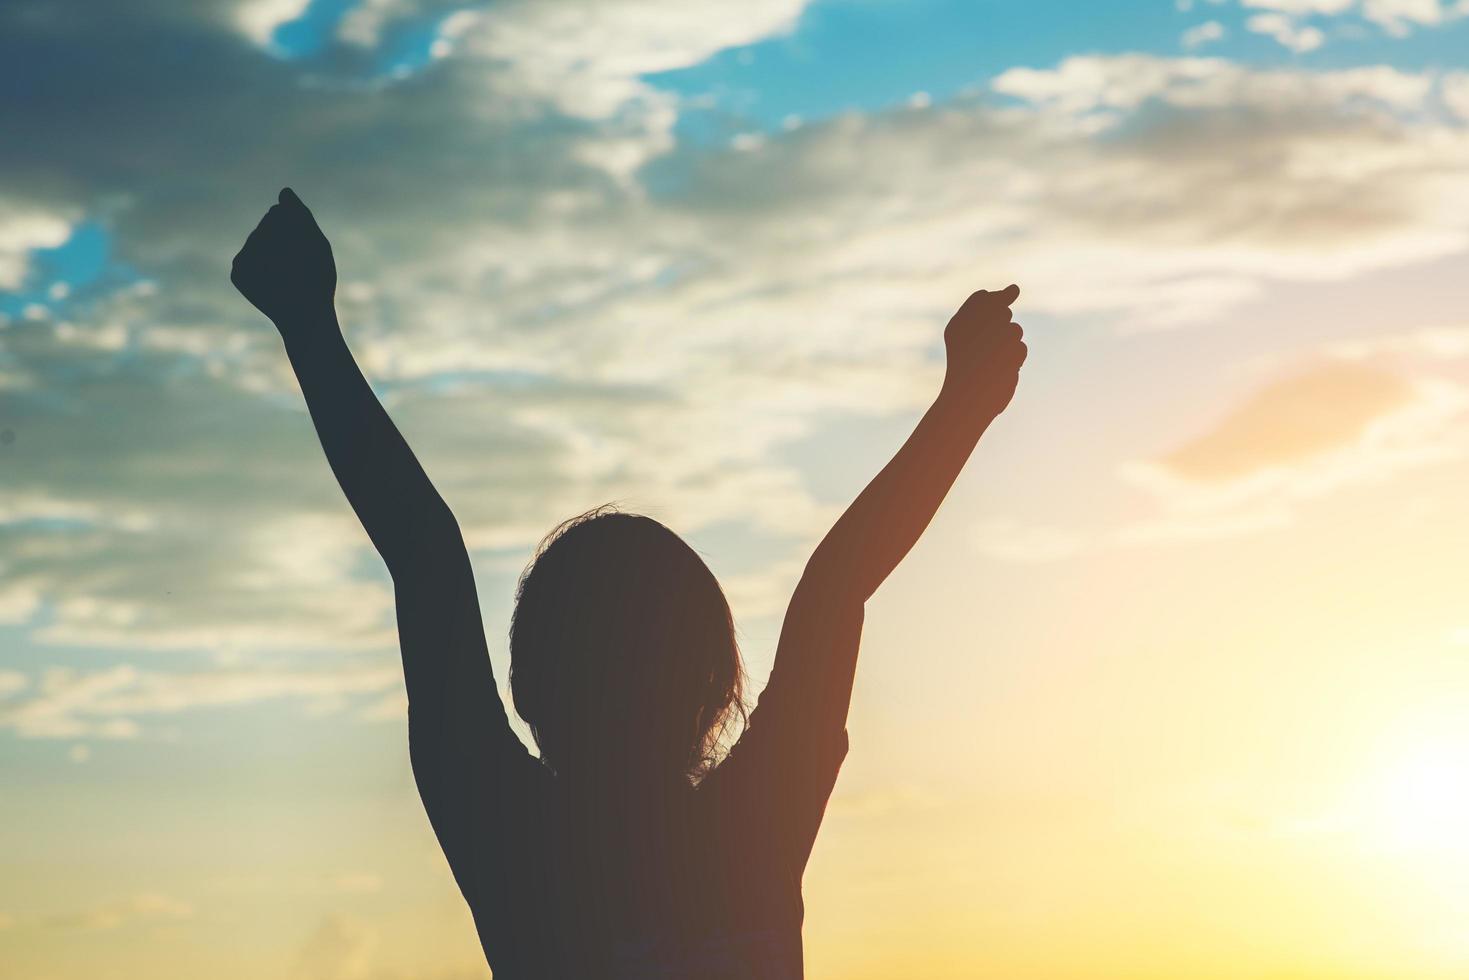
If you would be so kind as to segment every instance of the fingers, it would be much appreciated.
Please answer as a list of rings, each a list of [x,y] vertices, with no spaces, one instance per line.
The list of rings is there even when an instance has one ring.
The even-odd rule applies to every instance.
[[[230,280],[239,288],[257,272],[262,260],[262,252],[271,250],[279,228],[295,208],[305,209],[298,198],[290,188],[283,188],[279,194],[277,203],[268,208],[233,259],[231,266]]]
[[[1002,315],[1006,321],[1010,320],[1012,313],[1011,308],[1020,293],[1017,285],[1012,284],[1004,289],[999,291],[986,293],[985,298],[989,307]]]
[[[314,225],[314,217],[291,188],[287,187],[279,191],[278,202],[269,207],[247,239],[247,248],[251,239],[258,241],[273,236],[277,228],[284,230],[299,226],[303,219]]]
[[[296,212],[314,223],[314,217],[311,211],[291,188],[286,187],[281,190],[278,198],[279,206],[283,206],[283,210]]]
[[[1028,353],[1028,346],[1023,342],[1024,331],[1020,324],[1011,322],[1006,325],[1004,334],[1008,349],[1014,352],[1017,366],[1024,363]]]
[[[983,309],[998,311],[1002,309],[1006,310],[1008,320],[1008,309],[1019,296],[1019,285],[1011,284],[1004,289],[997,291],[979,290],[971,294],[964,303],[962,309],[967,312]]]

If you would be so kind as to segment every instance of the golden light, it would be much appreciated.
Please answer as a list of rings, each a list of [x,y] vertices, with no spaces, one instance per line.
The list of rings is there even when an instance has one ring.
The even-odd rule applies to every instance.
[[[1372,829],[1379,843],[1396,852],[1424,855],[1441,860],[1469,858],[1469,736],[1451,736],[1444,734],[1422,742],[1393,761],[1377,781],[1373,791],[1375,818]]]

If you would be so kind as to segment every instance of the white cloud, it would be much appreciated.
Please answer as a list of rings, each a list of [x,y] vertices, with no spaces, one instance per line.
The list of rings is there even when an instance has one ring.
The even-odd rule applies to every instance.
[[[167,895],[155,892],[142,892],[131,896],[75,911],[30,913],[0,916],[0,928],[32,928],[66,930],[109,931],[132,925],[152,925],[194,918],[195,910],[192,904]]]
[[[198,709],[243,705],[272,700],[294,700],[308,707],[325,704],[335,708],[349,696],[379,695],[401,683],[397,665],[347,668],[337,670],[221,669],[176,673],[141,670],[128,664],[90,672],[58,668],[47,670],[32,695],[0,704],[0,728],[9,728],[24,738],[85,738],[118,739],[134,738],[142,733],[140,719]]]
[[[883,789],[857,793],[835,792],[831,798],[828,814],[845,819],[911,818],[915,812],[930,810],[948,802],[943,794],[930,787],[911,784],[895,784]]]
[[[284,873],[279,870],[256,869],[248,872],[236,872],[213,878],[208,883],[211,891],[234,895],[247,894],[268,895],[274,898],[305,896],[309,897],[377,894],[383,890],[384,880],[380,874],[365,870],[296,872]]]
[[[1387,480],[1407,470],[1463,457],[1466,448],[1456,432],[1469,404],[1469,391],[1454,383],[1434,378],[1407,379],[1363,363],[1327,363],[1264,387],[1210,431],[1160,459],[1124,465],[1122,477],[1155,497],[1162,509],[1159,516],[1123,529],[1118,536],[1122,543],[1146,543],[1233,535],[1288,524],[1298,505],[1348,486]]]
[[[450,967],[427,971],[418,968],[410,974],[379,964],[380,936],[370,922],[338,912],[333,912],[324,916],[298,949],[291,977],[295,980],[480,980],[486,975],[483,961],[470,960],[464,967]]]
[[[1420,110],[1436,82],[1431,74],[1406,72],[1384,65],[1315,72],[1290,69],[1257,69],[1221,58],[1164,58],[1147,55],[1073,56],[1051,69],[1013,68],[996,77],[992,84],[995,91],[1074,115],[1099,111],[1140,110],[1153,101],[1180,110],[1198,111],[1229,108],[1264,112],[1272,108],[1300,111],[1352,110],[1375,105],[1398,113]]]
[[[1302,26],[1286,15],[1278,14],[1260,14],[1250,17],[1246,22],[1246,28],[1251,31],[1271,37],[1283,46],[1297,53],[1305,53],[1321,47],[1325,41],[1325,34],[1320,29],[1310,26]]]
[[[1226,35],[1226,30],[1220,22],[1210,20],[1188,29],[1181,35],[1181,43],[1184,48],[1192,50],[1208,44],[1222,40]]]
[[[1300,26],[1300,19],[1311,16],[1332,17],[1355,13],[1395,37],[1405,36],[1414,27],[1434,27],[1469,14],[1469,2],[1447,0],[1241,0],[1243,7],[1266,10],[1274,13],[1254,18],[1261,26],[1250,26],[1251,30],[1272,35],[1283,44],[1296,50],[1309,50],[1320,45],[1303,39],[1307,35],[1325,40],[1318,28]],[[1311,44],[1308,48],[1297,47],[1303,43]]]
[[[1469,357],[1469,324],[1445,324],[1426,326],[1390,334],[1330,342],[1324,345],[1325,352],[1333,357],[1353,361],[1373,361],[1385,355],[1395,355],[1426,359],[1430,361],[1444,361]]]
[[[1469,330],[1442,328],[1326,346],[1323,359],[1266,383],[1201,434],[1153,459],[1120,465],[1117,476],[1152,498],[1152,513],[1111,527],[1080,529],[1034,526],[1015,520],[991,521],[974,529],[974,542],[980,553],[1019,564],[1052,561],[1119,547],[1174,545],[1260,533],[1290,527],[1305,503],[1354,487],[1396,479],[1419,468],[1461,459],[1469,452],[1469,442],[1461,433],[1463,418],[1469,411],[1469,389],[1434,376],[1399,374],[1380,366],[1384,354],[1417,356],[1425,363],[1469,355]]]
[[[1071,557],[1081,553],[1090,543],[1085,536],[1073,530],[1049,526],[1032,526],[1010,519],[992,519],[975,526],[971,532],[975,546],[981,553],[1000,560],[1021,563],[1043,563]]]
[[[1469,123],[1469,72],[1457,72],[1445,76],[1441,83],[1441,95],[1446,105],[1461,119]]]
[[[1437,26],[1454,17],[1463,16],[1466,11],[1463,3],[1451,8],[1439,0],[1363,0],[1362,11],[1364,17],[1380,26],[1389,33],[1396,36],[1405,36],[1413,26]]]
[[[804,555],[770,563],[764,567],[747,573],[725,576],[721,583],[733,609],[739,617],[757,618],[767,616],[778,616],[784,611],[805,566]]]
[[[486,98],[543,101],[572,116],[596,120],[623,119],[634,122],[634,133],[621,140],[601,140],[587,150],[584,160],[628,179],[634,169],[656,153],[671,148],[677,100],[644,81],[644,75],[696,65],[722,50],[751,44],[792,31],[810,0],[749,0],[735,5],[711,0],[625,0],[615,3],[512,0],[494,5],[488,16],[466,11],[453,12],[441,23],[433,54],[440,58],[451,51],[480,76]],[[386,25],[444,6],[412,0],[369,0],[353,8],[338,25],[338,38],[355,46],[374,47],[382,42]]]
[[[358,713],[359,719],[367,721],[407,721],[408,703],[406,692],[394,689],[377,700],[369,703],[361,708]]]
[[[34,249],[55,247],[67,240],[74,220],[72,216],[4,197],[0,194],[0,290],[16,290],[22,286],[30,266],[30,254]]]
[[[311,0],[246,0],[236,8],[235,17],[237,26],[246,37],[261,47],[269,47],[274,33],[278,27],[302,17],[308,7]]]
[[[621,3],[541,3],[534,0],[518,0],[498,6],[493,17],[481,18],[478,31],[466,41],[466,54],[509,63],[519,84],[552,97],[555,103],[577,115],[603,117],[632,102],[653,97],[653,91],[639,79],[642,75],[694,65],[725,49],[749,44],[792,30],[809,0],[752,0],[734,5],[711,0],[637,0]]]
[[[358,919],[339,914],[331,914],[324,919],[301,946],[294,976],[300,980],[366,980],[372,974],[373,956],[378,942],[376,933]]]
[[[1275,11],[1294,17],[1313,15],[1333,15],[1348,12],[1359,0],[1242,0],[1242,5],[1247,8],[1265,9]]]

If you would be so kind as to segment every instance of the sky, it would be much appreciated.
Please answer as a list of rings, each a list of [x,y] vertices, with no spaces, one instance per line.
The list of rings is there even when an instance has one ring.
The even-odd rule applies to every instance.
[[[845,763],[805,880],[807,968],[811,980],[1165,980],[1437,980],[1469,973],[1469,616],[1463,572],[1469,521],[1469,3],[1464,0],[742,0],[510,0],[470,5],[418,0],[9,0],[0,14],[0,682],[0,979],[289,977],[295,980],[466,980],[490,975],[411,784],[388,579],[325,467],[275,332],[228,284],[229,260],[282,185],[296,188],[333,241],[348,342],[466,530],[500,681],[512,590],[539,537],[564,518],[610,500],[661,519],[691,540],[727,587],[757,695],[790,590],[813,543],[898,446],[939,387],[944,322],[973,289],[1016,284],[1030,355],[1015,402],[987,435],[925,538],[869,605]]]

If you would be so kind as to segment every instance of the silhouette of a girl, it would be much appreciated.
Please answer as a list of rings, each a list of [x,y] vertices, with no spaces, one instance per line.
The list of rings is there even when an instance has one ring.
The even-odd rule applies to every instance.
[[[491,670],[468,554],[457,523],[365,381],[339,329],[333,306],[336,272],[329,244],[299,197],[285,188],[236,256],[230,279],[279,329],[331,468],[392,576],[408,696],[411,762],[426,812],[474,918],[488,962],[500,980],[789,980],[803,976],[801,877],[848,743],[845,725],[866,601],[917,541],[987,426],[1010,402],[1027,349],[1009,311],[1019,289],[973,293],[944,330],[949,365],[941,391],[905,444],[837,522],[810,558],[786,614],[771,677],[734,748],[715,766],[711,757],[721,732],[742,712],[740,660],[726,598],[702,559],[671,530],[648,518],[599,508],[553,530],[520,582],[511,631],[511,686],[516,709],[533,731],[541,758],[531,755],[510,728]]]

